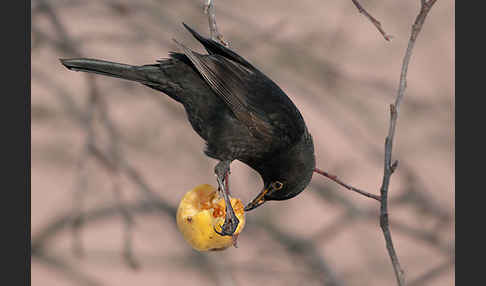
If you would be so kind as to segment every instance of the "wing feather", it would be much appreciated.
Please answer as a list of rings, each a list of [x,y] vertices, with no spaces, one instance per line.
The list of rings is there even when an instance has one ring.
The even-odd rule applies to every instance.
[[[207,50],[209,55],[200,54],[191,50],[178,41],[174,40],[204,79],[213,90],[227,105],[237,119],[244,123],[255,137],[276,145],[282,144],[286,145],[291,144],[300,139],[305,130],[305,124],[301,115],[295,106],[285,94],[277,85],[240,56],[215,41],[203,37],[185,25],[188,29]]]

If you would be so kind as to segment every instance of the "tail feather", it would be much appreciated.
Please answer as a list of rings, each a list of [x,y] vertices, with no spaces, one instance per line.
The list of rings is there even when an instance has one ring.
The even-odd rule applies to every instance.
[[[147,73],[142,68],[146,66],[141,67],[112,62],[100,60],[84,58],[76,58],[72,59],[60,59],[61,63],[70,70],[94,73],[107,76],[129,80],[139,82],[150,86],[156,84],[156,83],[152,81],[147,78]],[[152,65],[157,68],[159,65]]]

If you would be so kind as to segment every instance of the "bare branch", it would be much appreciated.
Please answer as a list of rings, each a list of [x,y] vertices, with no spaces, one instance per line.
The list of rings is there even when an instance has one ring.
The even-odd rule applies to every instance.
[[[367,17],[378,30],[383,36],[386,41],[390,41],[392,37],[391,35],[387,35],[383,28],[382,27],[381,23],[368,13],[357,0],[352,0],[353,3],[357,8],[360,13]]]
[[[84,149],[78,162],[78,178],[74,189],[73,204],[73,215],[71,228],[72,232],[72,247],[74,255],[81,257],[83,253],[83,247],[81,237],[81,232],[84,221],[84,216],[82,212],[82,207],[86,190],[87,175],[86,166],[88,147],[90,144],[94,144],[95,139],[95,135],[93,127],[94,115],[98,96],[95,85],[94,78],[92,75],[87,75],[90,85],[90,92],[85,112],[83,117],[85,121],[82,127],[86,133]],[[48,1],[41,0],[38,5],[39,11],[45,13],[52,24],[55,28],[56,33],[61,40],[55,42],[57,47],[65,51],[74,55],[80,56],[81,54],[66,30],[55,11]]]
[[[143,172],[132,165],[126,156],[121,152],[120,157],[117,155],[118,151],[113,141],[121,140],[111,133],[112,129],[111,123],[115,123],[108,117],[102,107],[103,101],[97,103],[96,118],[102,125],[109,139],[108,147],[99,145],[94,142],[89,147],[88,154],[94,158],[96,163],[105,168],[108,174],[113,176],[113,190],[117,200],[110,208],[111,217],[117,217],[121,215],[124,222],[125,232],[124,240],[125,246],[123,254],[128,263],[133,256],[131,242],[134,229],[132,227],[131,220],[131,216],[139,215],[138,210],[141,214],[151,212],[158,208],[166,208],[161,215],[172,213],[170,205],[163,201],[156,205],[142,202],[147,209],[132,208],[133,205],[125,204],[121,198],[122,192],[122,185],[118,186],[118,178],[123,176],[136,185],[138,190],[148,195],[147,198],[156,197],[155,188],[151,187],[143,177]],[[378,211],[376,207],[367,210],[358,208],[356,212],[352,207],[342,203],[348,211],[317,233],[317,235],[312,235],[311,238],[303,239],[289,233],[284,233],[274,232],[277,241],[282,245],[289,245],[287,250],[299,263],[302,257],[306,264],[306,268],[315,269],[312,274],[318,274],[321,279],[326,277],[323,273],[329,270],[328,267],[333,265],[322,265],[322,261],[329,263],[321,253],[317,243],[323,243],[332,238],[343,229],[349,228],[354,219],[358,220],[367,220],[375,222],[378,215]],[[390,222],[393,226],[394,230],[399,234],[403,234],[419,242],[423,241],[432,248],[442,250],[442,253],[447,254],[450,250],[449,246],[445,244],[445,238],[443,237],[433,229],[414,228],[410,225],[396,220],[390,216]],[[400,203],[407,202],[405,203],[416,202],[418,206],[427,210],[427,214],[438,216],[442,213],[439,204],[433,208],[428,205],[434,202],[433,200],[424,201],[419,195],[423,195],[423,184],[415,183],[410,187],[403,187],[404,194],[399,197],[393,198]],[[88,130],[89,118],[88,111],[86,106],[79,106],[71,101],[70,91],[62,89],[60,85],[59,91],[55,91],[66,110],[72,110],[73,112],[69,114],[70,119],[78,123],[84,132]],[[40,34],[42,39],[41,46],[44,47],[49,44],[58,49],[78,56],[78,52],[69,50],[70,42],[78,46],[81,38],[72,38],[73,41],[65,41],[63,37]],[[229,276],[225,276],[229,270],[239,271],[239,266],[234,264],[231,260],[228,265],[215,264],[208,268],[217,273],[219,277],[216,282],[228,280]],[[326,174],[321,174],[332,180],[341,186],[365,196],[380,201],[380,196],[369,193],[353,187],[339,180],[337,176],[321,171]],[[440,265],[421,275],[415,281],[409,282],[415,285],[427,281],[448,270],[443,268],[446,265]],[[33,246],[43,246],[44,250],[43,254],[48,254],[49,246],[45,238],[52,238],[51,234],[40,232]],[[258,264],[251,263],[249,271],[257,271],[275,273],[281,275],[290,274],[286,272],[278,272],[278,270],[267,270],[264,263]],[[79,210],[79,217],[87,224],[83,227],[87,228],[89,223],[95,220],[91,214],[91,211],[82,213]],[[68,213],[69,215],[65,221],[64,230],[69,232],[74,219],[77,219],[76,213]],[[212,38],[221,42],[221,39],[214,35],[220,35],[217,30],[214,14],[214,6],[213,13],[215,32],[211,29],[211,15],[209,15],[210,29]],[[395,102],[391,107],[392,117],[395,116],[394,122],[396,122],[398,115],[398,108],[400,104]],[[390,160],[391,165],[388,165],[390,176],[397,167],[396,161]],[[405,163],[400,165],[400,176],[404,176],[404,172],[407,167]],[[209,4],[214,5],[213,0],[204,0],[207,4],[206,12],[209,14]],[[382,147],[378,147],[375,152],[380,158],[383,151]],[[421,0],[422,4],[432,6],[435,1],[429,1]],[[341,192],[332,190],[338,196],[347,199],[347,196]],[[60,34],[63,31],[69,32],[69,30],[58,29],[55,24],[56,34]],[[389,206],[395,207],[394,201],[390,197]],[[330,282],[323,279],[322,283],[338,284],[340,281],[336,283],[332,281]],[[413,167],[409,166],[411,175],[415,175]],[[79,184],[79,191],[88,189]],[[33,252],[33,256],[39,257],[40,252]],[[41,9],[40,12],[48,14],[53,11],[46,11]],[[42,81],[42,85],[52,86],[44,81]],[[447,211],[444,220],[448,220]],[[57,23],[62,28],[62,21]],[[42,75],[36,74],[37,78],[41,78]],[[293,243],[295,237],[299,242]],[[49,227],[44,230],[55,230]],[[386,36],[383,31],[379,31],[384,35],[387,41]],[[206,255],[198,255],[203,259]],[[298,274],[305,275],[307,271]],[[141,262],[143,258],[139,253]],[[353,0],[353,3],[358,3],[358,1]],[[350,201],[350,206],[355,204]],[[331,276],[331,281],[336,278]],[[41,245],[37,242],[45,242]],[[228,44],[223,41],[224,46]],[[389,155],[391,160],[391,149]],[[92,157],[86,156],[88,160]],[[103,100],[105,98],[101,97],[99,99]],[[306,245],[310,241],[310,246]],[[311,252],[316,250],[316,254]],[[58,8],[56,5],[55,13]],[[377,25],[370,19],[375,26]],[[382,25],[377,21],[380,27]],[[390,141],[393,142],[393,136]],[[394,124],[393,129],[397,126]],[[58,269],[65,272],[66,270]],[[91,83],[91,79],[87,80]],[[408,184],[412,185],[408,180]]]
[[[129,213],[121,203],[121,191],[119,188],[119,163],[121,154],[119,146],[119,137],[114,125],[109,118],[108,114],[107,105],[100,93],[96,85],[95,76],[91,75],[86,75],[88,80],[90,89],[87,106],[84,112],[86,123],[82,126],[86,135],[83,152],[78,163],[78,179],[74,197],[72,229],[73,245],[73,251],[79,258],[83,253],[83,249],[81,237],[81,231],[84,220],[84,215],[82,212],[82,205],[87,188],[85,183],[87,175],[85,168],[90,152],[96,141],[96,135],[93,127],[95,114],[97,111],[101,118],[103,124],[107,131],[110,141],[110,155],[113,159],[113,164],[110,170],[113,180],[115,194],[124,224],[125,241],[124,245],[123,256],[130,267],[135,269],[138,265],[135,260],[132,251],[132,235],[131,231],[133,222]],[[56,29],[57,33],[62,40],[60,47],[64,50],[75,55],[81,56],[81,53],[62,24],[54,10],[47,1],[41,1],[40,8],[46,13]]]
[[[339,232],[341,222],[342,226],[348,226],[352,224],[354,220],[369,220],[373,222],[375,221],[378,212],[374,207],[364,208],[357,206],[339,192],[322,186],[315,186],[316,190],[314,193],[320,198],[340,205],[344,207],[347,212],[336,219],[335,223],[325,227],[318,231],[312,236],[314,241],[324,242]],[[440,233],[437,232],[431,229],[421,229],[399,221],[400,220],[392,220],[392,225],[394,226],[394,230],[412,239],[430,246],[444,255],[448,255],[452,249],[443,242]]]
[[[314,171],[315,172],[326,177],[330,179],[349,190],[356,192],[362,195],[367,197],[372,198],[378,201],[382,201],[381,200],[380,196],[375,195],[359,189],[353,187],[341,181],[336,177],[338,176],[332,175],[330,174],[317,168],[315,168]]]
[[[430,9],[436,0],[422,1],[421,9],[412,27],[412,31],[406,52],[403,60],[398,91],[395,103],[390,105],[390,122],[388,135],[385,140],[384,175],[382,185],[380,189],[381,194],[380,225],[382,229],[386,243],[386,246],[394,269],[397,281],[400,286],[405,285],[404,273],[398,259],[396,252],[394,248],[388,221],[388,191],[391,176],[396,167],[391,163],[393,142],[400,104],[403,98],[406,87],[406,79],[408,67],[416,39],[421,30],[426,17]]]

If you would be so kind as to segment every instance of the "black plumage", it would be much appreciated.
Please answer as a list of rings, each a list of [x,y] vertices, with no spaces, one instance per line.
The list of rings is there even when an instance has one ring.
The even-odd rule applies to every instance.
[[[299,111],[289,98],[274,82],[243,58],[217,42],[203,37],[185,24],[184,25],[205,48],[209,54],[200,54],[175,41],[183,53],[172,52],[169,59],[159,60],[157,64],[134,66],[92,59],[61,59],[62,64],[71,70],[89,72],[140,82],[149,87],[163,92],[183,105],[193,129],[206,141],[205,154],[220,161],[215,168],[219,188],[226,201],[227,213],[221,235],[232,235],[236,229],[238,221],[229,202],[228,191],[224,187],[232,160],[238,160],[248,165],[260,174],[264,182],[264,188],[256,198],[245,207],[246,211],[253,209],[270,200],[284,200],[292,198],[304,190],[311,180],[315,164],[314,148],[312,138]]]

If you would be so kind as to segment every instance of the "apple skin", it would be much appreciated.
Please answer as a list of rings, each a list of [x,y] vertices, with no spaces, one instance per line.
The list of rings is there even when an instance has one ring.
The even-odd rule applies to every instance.
[[[223,198],[219,196],[217,189],[210,185],[206,184],[202,184],[187,192],[181,200],[177,212],[177,225],[185,240],[190,244],[193,249],[200,251],[208,251],[223,250],[233,245],[234,239],[230,236],[222,236],[215,232],[215,229],[220,232],[225,218],[225,203]],[[245,225],[245,219],[244,206],[239,198],[231,198],[230,200],[236,215],[239,220],[239,224],[234,235],[240,234]]]

